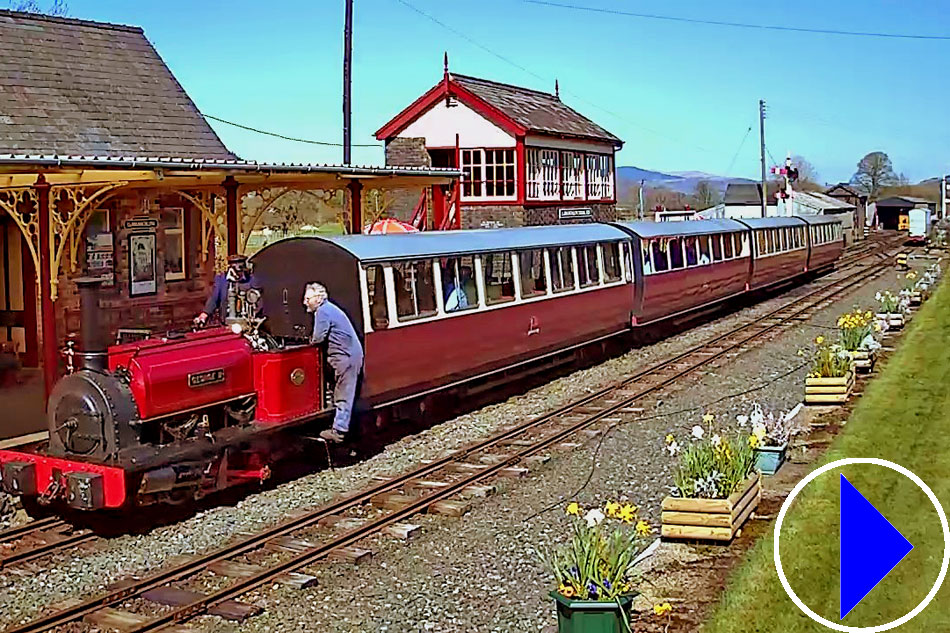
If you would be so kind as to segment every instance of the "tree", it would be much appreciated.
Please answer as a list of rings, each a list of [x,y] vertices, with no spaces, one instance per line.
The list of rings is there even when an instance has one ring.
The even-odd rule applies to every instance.
[[[850,182],[864,188],[868,193],[871,200],[877,200],[883,187],[892,186],[898,183],[898,177],[895,173],[890,159],[886,153],[879,151],[874,151],[865,156],[857,163],[857,169]]]
[[[819,175],[814,165],[805,158],[799,155],[791,156],[792,166],[798,169],[798,181],[797,186],[793,185],[794,188],[806,191],[811,191],[823,189],[820,184]]]
[[[42,14],[59,17],[67,17],[69,12],[68,6],[64,0],[54,0],[47,11],[41,8],[36,0],[18,0],[12,4],[12,9],[15,11]]]
[[[719,191],[706,180],[702,180],[697,183],[696,189],[693,195],[693,203],[696,209],[702,211],[715,206],[722,201],[722,197]]]

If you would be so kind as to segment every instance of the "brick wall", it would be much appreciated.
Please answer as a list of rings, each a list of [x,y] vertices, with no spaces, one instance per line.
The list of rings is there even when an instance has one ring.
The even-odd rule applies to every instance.
[[[200,214],[190,203],[176,195],[144,191],[129,193],[109,201],[102,206],[110,209],[113,235],[114,282],[102,288],[100,299],[102,323],[109,331],[109,340],[114,340],[118,328],[146,328],[158,333],[173,329],[185,329],[200,311],[208,294],[213,280],[214,252],[210,251],[207,261],[203,261],[200,252]],[[164,266],[165,235],[161,226],[155,229],[157,290],[155,295],[130,297],[128,239],[132,231],[125,228],[126,221],[132,217],[149,217],[158,221],[161,208],[185,208],[185,257],[186,279],[165,281]],[[78,332],[80,325],[79,299],[76,285],[73,280],[84,275],[82,261],[78,261],[76,270],[59,277],[59,297],[56,303],[57,321],[57,333],[60,341]]]
[[[432,167],[432,163],[430,155],[426,149],[425,138],[416,137],[401,138],[397,137],[387,141],[385,148],[385,165],[394,166]]]
[[[525,226],[584,223],[589,222],[611,222],[617,220],[616,206],[612,204],[588,204],[578,203],[547,206],[495,205],[462,206],[462,228],[470,229],[483,228],[507,228]],[[578,207],[589,207],[592,211],[592,219],[559,220],[558,212],[559,208],[576,208]]]
[[[578,203],[557,205],[538,207],[528,207],[525,212],[526,225],[532,226],[537,225],[568,224],[575,224],[593,222],[612,222],[617,220],[616,204]],[[589,219],[584,218],[559,220],[559,210],[563,208],[590,208],[593,216]]]

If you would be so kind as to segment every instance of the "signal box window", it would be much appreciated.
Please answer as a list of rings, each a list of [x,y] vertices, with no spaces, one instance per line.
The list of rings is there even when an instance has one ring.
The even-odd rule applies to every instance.
[[[380,330],[388,328],[389,324],[383,268],[377,265],[366,268],[368,299],[370,309],[371,323],[373,330]]]
[[[609,242],[601,245],[605,283],[613,283],[621,280],[620,255],[620,244],[617,242]]]
[[[512,253],[508,252],[483,254],[481,258],[485,288],[485,304],[492,305],[513,301],[515,296],[512,262]]]
[[[659,238],[651,240],[653,259],[656,272],[664,272],[669,270],[669,263],[665,246]],[[606,256],[605,258],[605,270],[606,268]]]
[[[581,246],[576,248],[579,284],[581,288],[591,287],[599,284],[599,275],[597,263],[597,250],[596,245]]]
[[[452,258],[445,261],[442,266],[442,286],[445,312],[454,312],[469,309],[474,309],[478,307],[478,297],[476,283],[474,275],[474,258],[470,256],[464,256],[460,258]]]
[[[550,257],[551,273],[553,292],[562,292],[574,289],[574,276],[572,256],[572,249],[569,247],[558,247],[549,250]]]
[[[436,307],[434,281],[432,260],[417,260],[408,262],[400,262],[392,265],[398,318],[404,321],[436,314]]]
[[[518,252],[522,298],[528,298],[543,295],[547,293],[547,287],[544,264],[543,251],[539,249]]]

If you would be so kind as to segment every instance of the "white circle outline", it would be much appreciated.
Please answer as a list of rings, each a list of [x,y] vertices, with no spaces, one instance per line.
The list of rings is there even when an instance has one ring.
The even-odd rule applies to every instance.
[[[775,524],[773,539],[773,555],[775,568],[782,586],[792,601],[812,620],[831,629],[848,633],[877,633],[889,630],[905,624],[921,612],[933,599],[941,587],[950,566],[950,527],[945,513],[937,497],[926,483],[915,474],[901,465],[880,458],[844,458],[832,462],[810,473],[796,485],[783,503]],[[937,580],[928,594],[915,608],[900,618],[884,624],[864,627],[848,626],[827,620],[810,609],[793,591],[784,573],[780,558],[780,532],[786,513],[794,499],[808,483],[824,473],[839,467],[854,464],[869,464],[886,467],[907,477],[923,490],[934,506],[940,519],[943,533],[944,545],[943,558]]]

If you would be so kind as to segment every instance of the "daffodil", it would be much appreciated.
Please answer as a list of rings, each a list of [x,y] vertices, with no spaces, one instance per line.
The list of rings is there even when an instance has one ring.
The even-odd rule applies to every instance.
[[[613,518],[618,516],[621,504],[614,502],[607,502],[605,505],[605,510],[606,516]]]
[[[759,444],[759,440],[756,435],[750,435],[748,438],[748,442],[751,448],[757,448]]]
[[[566,513],[569,515],[580,516],[581,508],[577,502],[572,502],[567,506]]]
[[[663,603],[654,605],[653,610],[655,615],[659,617],[669,614],[672,610],[672,606],[667,602]]]
[[[601,523],[605,519],[605,514],[600,510],[595,508],[590,510],[584,515],[584,519],[589,527],[593,528]]]
[[[824,337],[819,335],[815,340],[816,344],[821,345],[824,343]]]
[[[629,504],[625,504],[619,512],[618,517],[621,520],[627,523],[632,523],[636,517],[637,509],[635,505]]]
[[[667,445],[672,444],[675,442],[675,438],[672,434],[668,434],[665,439]]]
[[[696,439],[702,439],[704,434],[704,430],[701,426],[697,425],[692,428],[691,435]]]
[[[635,530],[638,536],[647,536],[652,533],[653,529],[647,522],[643,520],[639,520],[636,525]]]

